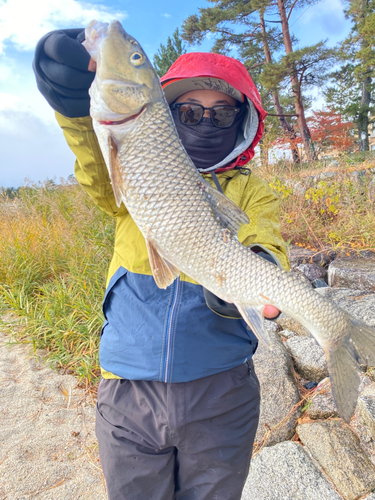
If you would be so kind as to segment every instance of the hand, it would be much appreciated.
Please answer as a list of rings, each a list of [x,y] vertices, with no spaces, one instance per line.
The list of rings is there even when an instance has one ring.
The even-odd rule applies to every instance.
[[[94,61],[91,57],[88,65],[88,71],[93,72],[97,71],[96,70],[96,61]]]
[[[280,312],[277,308],[271,305],[267,305],[264,307],[263,314],[266,319],[274,319]]]
[[[37,46],[33,65],[39,89],[52,107],[61,114],[70,118],[88,116],[90,102],[89,89],[95,76],[96,63],[90,59],[90,55],[82,44],[85,33],[83,29],[55,30],[44,36],[39,42]]]

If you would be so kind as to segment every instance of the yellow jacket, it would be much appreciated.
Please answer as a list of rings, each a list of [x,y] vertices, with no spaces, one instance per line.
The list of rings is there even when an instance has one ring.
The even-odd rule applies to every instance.
[[[56,112],[57,121],[63,130],[67,143],[77,158],[75,164],[75,175],[78,181],[98,206],[109,215],[116,218],[116,232],[114,254],[109,270],[107,283],[121,265],[131,272],[152,275],[145,242],[143,236],[123,204],[119,208],[116,204],[108,172],[92,124],[91,117],[73,118],[67,118]],[[268,184],[252,173],[248,175],[241,174],[239,170],[231,170],[217,174],[220,184],[225,195],[248,214],[250,223],[241,227],[238,236],[238,240],[246,246],[261,245],[271,253],[284,269],[289,269],[289,263],[285,243],[281,237],[279,217],[279,200]],[[202,176],[214,186],[211,174]],[[192,283],[196,283],[185,275],[181,274],[181,279]]]

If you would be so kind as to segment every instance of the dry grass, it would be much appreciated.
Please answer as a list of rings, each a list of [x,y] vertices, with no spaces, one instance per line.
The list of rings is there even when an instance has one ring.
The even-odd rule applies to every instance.
[[[46,348],[49,361],[57,367],[64,367],[89,383],[94,383],[98,375],[98,347],[102,322],[101,305],[105,287],[105,279],[113,245],[114,222],[97,208],[74,181],[56,186],[52,183],[36,186],[28,186],[21,189],[18,197],[12,200],[3,197],[0,201],[0,307],[17,315],[21,320],[22,327],[16,335],[18,341],[32,342],[34,350]]]
[[[18,342],[31,342],[35,350],[44,348],[52,365],[62,367],[80,377],[88,389],[92,389],[99,375],[98,348],[102,321],[101,304],[104,294],[106,273],[112,253],[114,233],[114,221],[99,211],[75,181],[56,186],[52,183],[24,186],[13,200],[0,196],[0,311],[14,313],[21,321],[21,325],[1,325],[14,333]],[[369,161],[358,165],[351,165],[344,162],[329,169],[319,164],[297,171],[284,164],[259,167],[255,172],[270,183],[281,196],[281,217],[283,238],[288,242],[320,251],[326,247],[346,251],[375,249],[375,186],[374,175],[369,169],[375,166]],[[335,176],[326,178],[319,184],[311,181],[311,174],[335,170]],[[359,178],[351,175],[351,171],[364,169],[368,172]]]
[[[281,220],[283,237],[288,243],[303,246],[318,251],[329,248],[345,252],[368,250],[375,250],[375,190],[374,171],[375,163],[372,159],[356,165],[349,164],[343,160],[330,167],[317,163],[309,168],[295,170],[288,164],[271,165],[257,168],[256,173],[268,181],[279,194],[281,199]],[[358,176],[354,172],[363,171],[363,175]]]

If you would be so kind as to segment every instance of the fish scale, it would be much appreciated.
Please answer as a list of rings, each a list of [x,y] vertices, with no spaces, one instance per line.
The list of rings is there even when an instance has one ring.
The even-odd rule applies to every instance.
[[[166,288],[183,272],[222,299],[235,304],[245,320],[259,338],[271,347],[271,340],[263,324],[263,307],[269,303],[286,313],[306,327],[324,350],[327,360],[333,393],[340,416],[349,423],[356,405],[359,384],[358,361],[375,366],[375,330],[319,295],[308,282],[296,274],[285,271],[258,256],[239,242],[237,236],[240,226],[248,222],[248,216],[202,178],[181,145],[158,79],[141,46],[124,31],[120,23],[115,21],[108,25],[94,21],[86,29],[85,47],[97,61],[97,74],[90,90],[91,100],[91,113],[95,131],[109,171],[117,204],[124,203],[145,238],[155,281],[159,287]]]

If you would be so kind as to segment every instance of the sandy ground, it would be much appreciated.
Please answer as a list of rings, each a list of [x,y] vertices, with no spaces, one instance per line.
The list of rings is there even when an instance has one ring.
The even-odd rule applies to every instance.
[[[106,500],[105,485],[98,454],[98,447],[94,432],[95,420],[95,408],[83,391],[77,387],[77,379],[69,375],[61,375],[50,369],[43,361],[32,356],[29,345],[9,345],[9,338],[0,331],[0,500],[85,500]]]

